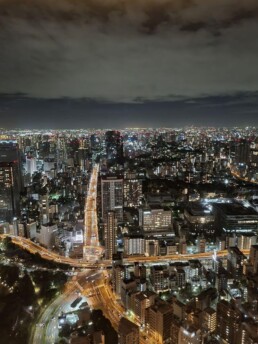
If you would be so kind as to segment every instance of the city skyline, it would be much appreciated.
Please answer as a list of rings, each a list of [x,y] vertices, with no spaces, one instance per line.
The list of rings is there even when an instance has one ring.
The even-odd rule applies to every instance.
[[[5,344],[222,344],[258,344],[258,39],[258,0],[0,0],[0,320],[1,342]]]
[[[204,99],[198,98],[199,99],[180,100],[173,102],[156,102],[134,103],[127,104],[117,103],[98,102],[82,99],[78,100],[66,99],[54,99],[50,100],[42,99],[38,99],[10,96],[0,96],[0,109],[1,127],[9,129],[17,128],[26,129],[62,129],[93,128],[114,128],[119,129],[137,127],[143,128],[147,127],[151,128],[168,127],[202,126],[207,127],[237,127],[258,126],[258,118],[257,113],[258,101],[255,97],[249,96],[246,102],[247,95],[240,95],[236,97],[217,97]]]

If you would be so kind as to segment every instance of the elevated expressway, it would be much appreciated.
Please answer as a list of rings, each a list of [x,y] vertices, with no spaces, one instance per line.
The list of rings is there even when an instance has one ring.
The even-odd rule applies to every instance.
[[[6,235],[0,235],[1,239],[7,236],[11,237],[13,243],[21,248],[26,250],[33,254],[37,253],[44,259],[58,263],[68,264],[72,267],[90,269],[105,268],[111,265],[111,260],[91,261],[86,262],[81,259],[74,259],[67,257],[62,256],[43,247],[38,244],[33,242],[26,238]],[[186,261],[192,259],[211,259],[215,253],[211,252],[204,252],[206,253],[186,254],[183,255],[179,254],[163,256],[148,257],[142,256],[134,256],[122,259],[125,264],[130,264],[136,262],[144,263],[148,263],[176,261]],[[228,250],[216,251],[216,257],[223,257],[227,256]],[[242,250],[243,254],[248,256],[250,251],[248,250]]]
[[[85,203],[84,222],[85,223],[84,240],[84,260],[89,261],[95,261],[103,254],[103,250],[100,246],[99,242],[98,233],[97,208],[96,210],[97,196],[97,187],[99,166],[100,165],[96,164],[93,169],[91,176]]]

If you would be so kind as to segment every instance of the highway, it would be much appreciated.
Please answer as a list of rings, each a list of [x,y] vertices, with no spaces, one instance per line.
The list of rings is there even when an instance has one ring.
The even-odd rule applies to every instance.
[[[50,304],[45,308],[43,310],[31,335],[30,343],[35,344],[54,344],[58,339],[59,330],[58,329],[58,317],[62,312],[65,313],[77,310],[75,308],[71,308],[71,304],[78,296],[78,290],[82,295],[82,301],[78,305],[87,300],[84,290],[88,290],[86,286],[92,283],[93,280],[98,281],[98,279],[102,278],[102,273],[97,272],[92,270],[85,270],[85,271],[72,278],[65,286],[64,292],[59,296]]]
[[[84,238],[84,260],[88,261],[92,261],[94,262],[101,256],[103,252],[103,248],[101,248],[99,244],[98,231],[97,212],[96,208],[97,198],[97,186],[99,166],[100,165],[96,164],[93,169],[91,176],[89,185],[87,195],[85,202],[84,221],[85,225]]]
[[[102,309],[104,316],[109,319],[114,329],[118,331],[119,322],[121,317],[125,317],[139,326],[141,325],[138,319],[132,314],[127,312],[121,304],[116,300],[116,296],[112,291],[107,279],[104,275],[103,278],[97,281],[95,281],[90,285],[88,287],[88,291],[86,288],[86,294],[93,290],[93,294],[89,301],[91,304],[92,308]],[[140,344],[146,344],[151,342],[156,344],[156,340],[151,333],[147,333],[144,329],[140,329]]]
[[[84,237],[84,259],[74,259],[62,256],[55,252],[49,250],[26,238],[2,234],[0,237],[10,236],[13,242],[17,245],[33,254],[37,253],[44,259],[58,263],[68,264],[69,265],[76,268],[84,268],[89,269],[104,268],[111,265],[112,261],[103,260],[99,260],[103,253],[103,249],[99,243],[98,231],[97,212],[96,208],[97,198],[97,188],[99,165],[95,164],[93,168],[89,184],[87,195],[85,199],[85,203],[84,222],[85,226]],[[175,261],[186,261],[190,259],[211,259],[213,255],[213,252],[204,252],[206,253],[184,254],[185,255],[177,254],[166,256],[155,256],[153,257],[137,256],[128,257],[123,260],[125,264],[135,263],[135,261],[143,263],[149,263]],[[223,257],[227,255],[227,250],[216,252],[217,257]],[[249,255],[249,250],[243,250],[244,255]]]
[[[3,238],[7,236],[11,238],[13,242],[21,248],[26,250],[33,254],[37,253],[44,259],[58,263],[68,264],[72,267],[90,269],[105,268],[113,263],[109,260],[99,260],[99,256],[96,254],[93,261],[85,262],[81,259],[74,259],[67,257],[62,256],[41,246],[37,243],[33,242],[26,238],[2,234],[0,237]],[[123,259],[124,264],[131,264],[135,262],[148,263],[158,263],[174,261],[186,261],[192,259],[211,259],[215,252],[204,252],[206,253],[182,254],[178,254],[163,256],[153,256],[149,257],[141,256],[134,256],[128,257]],[[226,257],[228,253],[228,250],[216,251],[217,257]],[[248,256],[251,250],[242,250],[244,255]],[[100,248],[97,252],[101,252]]]
[[[119,329],[118,328],[119,321],[123,315],[135,323],[140,326],[139,321],[131,315],[125,313],[123,306],[117,302],[116,297],[113,293],[108,282],[108,278],[106,268],[111,265],[111,261],[100,259],[103,253],[103,248],[99,245],[97,215],[96,207],[97,193],[97,183],[99,166],[95,165],[93,169],[89,184],[88,192],[85,201],[85,218],[84,247],[84,255],[83,259],[74,259],[62,256],[55,252],[51,251],[28,239],[22,237],[6,235],[0,235],[2,238],[10,236],[13,242],[21,248],[28,251],[33,254],[37,253],[44,259],[58,263],[68,264],[72,267],[86,269],[70,281],[66,286],[64,292],[60,295],[47,307],[42,312],[34,331],[32,331],[30,343],[35,344],[54,344],[58,337],[58,317],[60,313],[70,311],[70,305],[76,297],[76,292],[79,290],[92,308],[101,309],[106,317],[110,320],[115,330]],[[124,264],[131,264],[135,262],[139,262],[148,264],[153,263],[167,263],[175,261],[187,261],[191,259],[212,259],[214,252],[204,252],[206,253],[184,254],[176,254],[168,256],[149,257],[141,256],[135,256],[124,258]],[[144,330],[140,330],[140,344],[155,343],[155,338]],[[225,257],[229,252],[226,250],[216,252],[216,257]],[[249,250],[243,250],[244,255],[249,255]]]

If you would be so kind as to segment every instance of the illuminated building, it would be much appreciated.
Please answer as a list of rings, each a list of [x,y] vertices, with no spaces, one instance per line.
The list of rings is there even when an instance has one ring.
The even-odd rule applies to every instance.
[[[36,159],[32,157],[26,157],[26,168],[27,174],[28,172],[31,176],[37,171],[36,160]]]
[[[125,275],[125,269],[123,266],[119,265],[116,265],[118,266],[113,267],[112,272],[112,281],[113,289],[116,295],[119,297],[121,296],[121,288],[122,280],[124,279]]]
[[[45,225],[41,225],[41,227],[39,237],[39,241],[41,245],[51,250],[54,245],[54,234],[58,229],[56,224],[43,224]]]
[[[236,245],[238,246],[240,250],[250,250],[251,246],[256,244],[257,240],[257,236],[251,233],[250,234],[242,235],[239,237],[237,239],[238,244]]]
[[[116,213],[113,211],[108,211],[107,215],[107,219],[105,225],[105,234],[106,232],[105,239],[105,251],[106,259],[112,259],[113,254],[116,252],[116,240],[117,226],[117,222]]]
[[[218,227],[225,233],[258,233],[258,213],[248,203],[244,204],[239,202],[234,201],[230,202],[231,201],[223,203],[216,203],[212,206],[216,212],[216,218]]]
[[[156,265],[151,267],[151,271],[150,278],[152,284],[155,292],[161,292],[169,289],[169,275],[167,270],[162,266]]]
[[[145,251],[145,240],[143,236],[139,235],[137,236],[131,236],[133,237],[125,236],[124,239],[124,253],[127,255],[144,255]]]
[[[214,214],[210,205],[205,205],[199,202],[192,202],[191,201],[184,211],[184,216],[188,224],[191,231],[195,234],[202,234],[200,233],[209,234],[213,234],[214,230],[214,224],[215,218]]]
[[[121,163],[121,159],[123,158],[123,144],[121,135],[119,131],[107,131],[105,135],[106,151],[108,161],[109,160],[116,160]]]
[[[138,178],[137,174],[135,173],[126,172],[124,175],[124,206],[127,207],[136,207],[140,205],[142,196],[142,180]]]
[[[128,277],[130,276],[125,276],[121,283],[121,301],[126,309],[127,309],[131,308],[133,295],[134,295],[137,290],[137,281],[133,278]],[[126,269],[125,270],[126,272]]]
[[[3,221],[11,222],[14,217],[18,217],[20,214],[20,193],[22,189],[21,162],[20,153],[18,145],[16,141],[0,141],[0,220]]]
[[[212,333],[216,331],[217,321],[217,315],[216,310],[210,307],[206,307],[208,308],[204,309],[201,315],[202,324],[202,328],[203,328],[210,333]]]
[[[240,330],[242,318],[242,314],[233,302],[230,303],[225,300],[221,300],[217,305],[217,328],[216,333],[220,336],[222,340],[226,341],[226,343],[233,344],[237,343],[240,336]]]
[[[170,342],[171,336],[170,338],[171,325],[173,317],[173,311],[172,306],[166,303],[161,303],[163,304],[157,304],[152,306],[148,308],[147,313],[147,317],[148,321],[149,329],[152,335],[155,339],[155,343],[158,344],[170,344]]]
[[[237,248],[239,247],[230,247],[228,248],[227,265],[228,272],[231,273],[234,279],[239,280],[242,278],[243,274],[243,266],[244,262],[246,259],[245,255]]]
[[[250,147],[250,143],[249,141],[245,139],[241,139],[241,140],[235,142],[235,162],[238,163],[243,163],[248,164],[250,161],[250,152],[251,154]]]
[[[157,294],[151,291],[147,290],[145,292],[141,292],[135,295],[134,300],[134,307],[132,307],[132,309],[134,313],[142,325],[146,323],[146,309],[155,304],[155,299],[157,298]]]
[[[239,340],[237,344],[257,344],[258,342],[258,333],[257,324],[252,322],[243,322],[241,325],[241,330],[240,328],[241,334]]]
[[[102,218],[105,223],[105,219],[106,221],[108,211],[112,210],[115,211],[118,222],[124,221],[123,220],[123,181],[124,180],[113,177],[107,177],[101,179],[101,194]]]
[[[171,226],[172,222],[172,215],[171,210],[167,209],[165,209],[152,205],[150,205],[148,209],[139,209],[139,224],[143,229],[144,231],[149,232],[147,231],[154,232],[167,230],[172,227]]]

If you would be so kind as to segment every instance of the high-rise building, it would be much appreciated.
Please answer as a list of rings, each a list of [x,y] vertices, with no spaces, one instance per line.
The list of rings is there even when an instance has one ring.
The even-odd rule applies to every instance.
[[[105,219],[106,221],[108,211],[112,210],[115,211],[118,222],[124,221],[123,220],[123,179],[119,179],[114,177],[108,177],[106,178],[102,178],[101,181],[101,192],[102,218],[105,223]]]
[[[127,207],[136,207],[140,205],[142,196],[142,179],[139,179],[137,174],[136,173],[132,173],[126,172],[124,175],[124,206]]]
[[[121,290],[122,280],[124,279],[125,275],[125,270],[124,266],[120,265],[116,265],[118,266],[114,266],[112,270],[112,283],[114,292],[119,298],[121,295]]]
[[[9,140],[11,141],[0,141],[0,221],[6,221],[10,222],[14,217],[18,217],[20,213],[20,193],[22,189],[21,161],[20,151],[17,142]]]
[[[203,310],[201,317],[202,323],[202,328],[210,333],[211,333],[215,332],[217,323],[217,315],[216,310],[210,307],[207,307],[207,308]]]
[[[133,305],[133,309],[134,313],[141,324],[145,324],[146,322],[146,309],[153,305],[157,296],[157,294],[151,291],[148,290],[144,292],[141,292],[135,295]]]
[[[123,317],[120,321],[119,323],[118,332],[118,343],[121,344],[139,344],[140,342],[139,327],[127,319]]]
[[[113,160],[119,162],[121,162],[121,160],[123,157],[123,144],[121,135],[119,131],[107,131],[105,135],[106,151],[108,161],[109,160]]]
[[[150,331],[153,339],[154,337],[155,339],[155,343],[159,344],[163,344],[170,343],[171,327],[172,322],[173,318],[173,311],[172,306],[166,303],[163,303],[158,305],[154,305],[148,308],[148,313],[147,317]]]
[[[228,249],[228,253],[227,260],[228,270],[232,275],[234,279],[239,280],[242,278],[243,274],[243,265],[244,261],[246,258],[244,254],[240,251],[238,247],[229,247]]]
[[[116,252],[116,242],[117,226],[117,222],[116,215],[114,211],[109,211],[107,214],[107,219],[105,223],[105,245],[106,255],[106,259],[112,259],[113,254]]]
[[[230,303],[225,300],[221,300],[217,305],[217,333],[221,338],[223,340],[227,342],[225,343],[233,344],[237,343],[238,338],[240,335],[240,330],[242,318],[242,314],[233,302]]]

